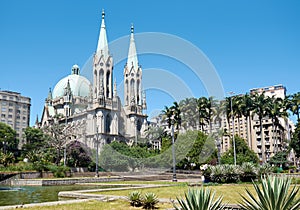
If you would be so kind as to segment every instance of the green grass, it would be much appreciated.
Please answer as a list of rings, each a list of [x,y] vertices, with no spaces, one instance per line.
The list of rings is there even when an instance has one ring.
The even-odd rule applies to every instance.
[[[183,197],[185,192],[190,188],[186,183],[174,183],[170,182],[150,181],[125,181],[121,182],[99,183],[94,184],[96,185],[109,185],[116,184],[116,185],[123,184],[134,185],[143,184],[167,184],[172,186],[161,187],[157,188],[139,189],[122,190],[112,191],[114,190],[109,191],[95,192],[98,194],[128,196],[130,192],[138,190],[143,194],[148,192],[152,192],[156,194],[159,199],[167,199],[176,200],[176,197]],[[48,209],[53,210],[91,210],[95,209],[116,210],[122,209],[131,210],[135,210],[142,209],[142,207],[139,208],[135,207],[131,207],[128,201],[120,200],[108,202],[95,201],[91,201],[79,203],[67,204],[51,206],[39,207],[33,207],[28,209],[39,210],[44,210]],[[241,198],[240,194],[246,195],[245,192],[245,188],[249,188],[250,192],[254,193],[254,189],[251,183],[241,184],[226,184],[220,185],[204,186],[216,191],[216,197],[223,196],[223,202],[230,204],[236,204],[240,202]],[[172,208],[172,203],[158,203],[158,209],[163,209]]]
[[[109,202],[104,202],[93,200],[94,201],[89,201],[85,202],[70,204],[64,204],[60,205],[35,207],[28,208],[28,209],[37,210],[93,210],[97,209],[110,210],[118,210],[122,209],[131,210],[137,210],[142,209],[142,207],[136,208],[138,207],[131,207],[129,203],[129,202],[122,200],[113,201]],[[157,205],[158,209],[163,209],[172,208],[172,204],[164,204],[160,203]]]
[[[254,187],[253,189],[252,184],[223,184],[225,185],[209,186],[204,186],[213,189],[211,190],[216,190],[216,195],[217,197],[221,195],[225,196],[224,197],[223,201],[227,203],[238,203],[240,200],[240,193],[245,194],[245,190],[246,186],[249,190],[254,192]],[[137,190],[139,191],[144,194],[144,193],[151,192],[156,193],[159,198],[172,199],[176,199],[176,197],[180,197],[184,195],[184,193],[188,191],[189,186],[185,184],[182,184],[178,186],[172,186],[155,188],[139,189]],[[96,192],[96,194],[115,195],[124,196],[128,196],[129,193],[133,191],[132,189],[130,190],[110,191]]]

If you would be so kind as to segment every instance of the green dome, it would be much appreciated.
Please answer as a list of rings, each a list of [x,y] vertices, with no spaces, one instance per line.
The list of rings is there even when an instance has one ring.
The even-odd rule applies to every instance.
[[[60,80],[55,86],[53,90],[53,97],[54,99],[59,97],[64,96],[64,90],[67,86],[68,81],[69,81],[71,90],[73,95],[74,96],[78,96],[85,97],[89,96],[90,82],[87,78],[84,77],[77,74],[72,74]]]

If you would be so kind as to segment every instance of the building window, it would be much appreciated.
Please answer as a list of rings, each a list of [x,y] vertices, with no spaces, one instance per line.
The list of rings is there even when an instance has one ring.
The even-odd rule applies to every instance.
[[[2,106],[6,106],[7,104],[6,100],[5,102],[4,100],[2,103]]]
[[[12,115],[8,115],[8,118],[12,118]]]
[[[13,112],[13,109],[9,109],[9,112]]]
[[[1,117],[4,118],[7,116],[5,114],[1,114]]]
[[[13,103],[9,103],[9,106],[13,106]]]
[[[6,112],[7,111],[6,107],[2,107],[1,111],[2,109],[2,112]]]

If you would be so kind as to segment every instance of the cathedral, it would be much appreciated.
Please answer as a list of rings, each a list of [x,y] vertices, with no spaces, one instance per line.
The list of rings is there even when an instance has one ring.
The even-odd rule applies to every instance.
[[[59,81],[55,86],[53,91],[49,90],[48,97],[46,98],[41,120],[40,125],[42,127],[49,125],[54,121],[66,124],[70,130],[70,141],[75,140],[79,141],[90,148],[96,148],[96,144],[99,143],[100,148],[106,144],[116,140],[130,142],[136,141],[138,136],[143,136],[147,126],[147,116],[143,113],[146,108],[146,98],[145,94],[142,90],[142,70],[138,62],[134,37],[134,29],[131,25],[131,31],[127,62],[124,68],[124,99],[123,106],[118,95],[116,82],[113,82],[113,66],[114,68],[113,58],[109,50],[105,24],[105,14],[103,10],[100,32],[96,51],[93,57],[93,66],[91,74],[93,75],[93,81],[89,81],[86,77],[80,75],[80,69],[78,65],[74,65],[71,70],[71,74]]]

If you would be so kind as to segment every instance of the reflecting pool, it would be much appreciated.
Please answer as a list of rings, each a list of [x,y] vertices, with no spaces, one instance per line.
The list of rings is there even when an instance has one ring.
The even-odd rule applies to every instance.
[[[0,186],[0,206],[9,205],[16,205],[32,203],[38,203],[52,201],[58,201],[58,193],[61,191],[70,191],[77,190],[92,189],[109,188],[113,186],[88,186],[76,185],[72,185],[70,186],[24,186],[16,187]]]

